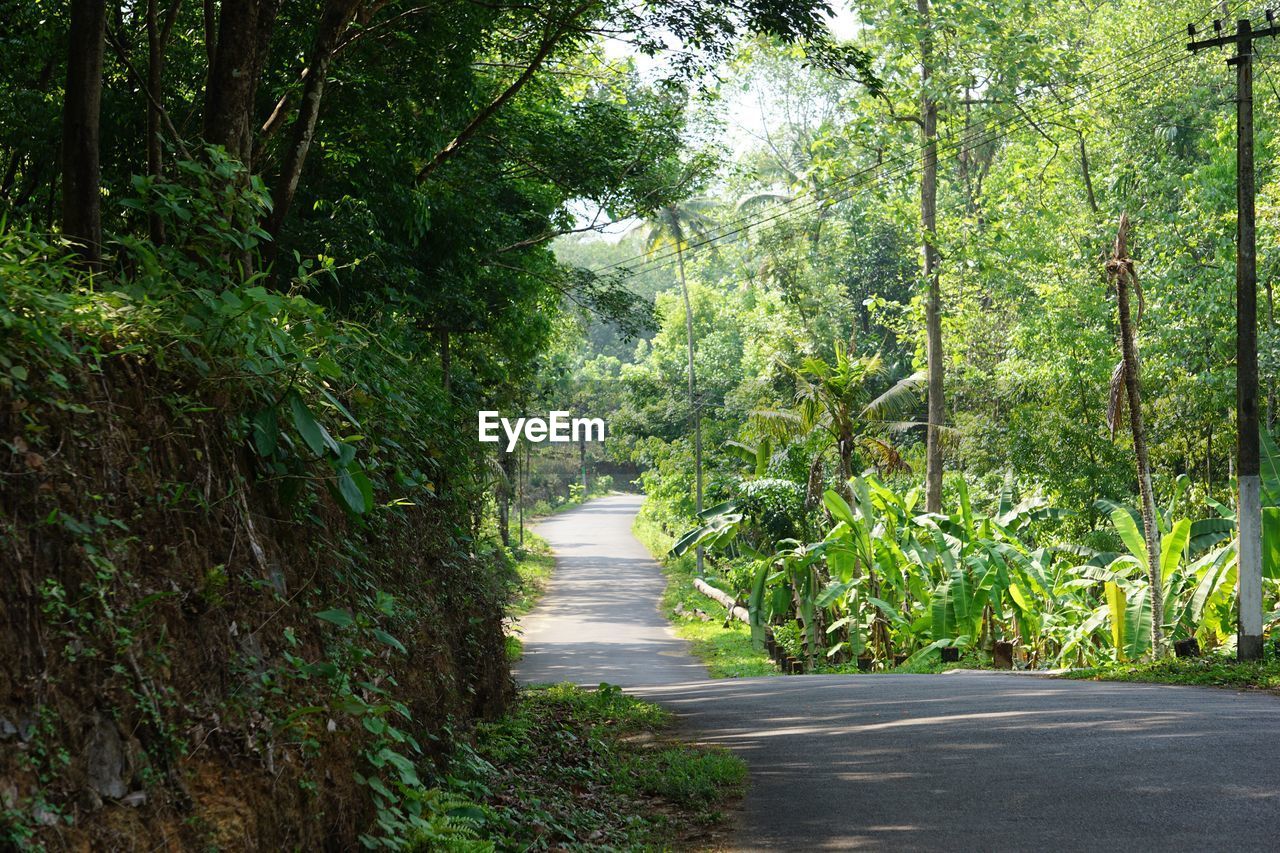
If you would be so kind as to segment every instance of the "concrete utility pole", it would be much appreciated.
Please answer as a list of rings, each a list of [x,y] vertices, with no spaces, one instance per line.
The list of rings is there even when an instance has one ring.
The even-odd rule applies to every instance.
[[[1252,63],[1254,39],[1280,33],[1271,10],[1267,11],[1268,28],[1255,32],[1249,19],[1239,19],[1235,35],[1221,35],[1222,22],[1214,20],[1215,37],[1195,42],[1195,25],[1187,26],[1192,41],[1186,47],[1193,52],[1215,47],[1235,45],[1236,54],[1227,60],[1237,71],[1237,248],[1236,279],[1237,322],[1237,373],[1238,583],[1237,659],[1257,660],[1262,658],[1261,521],[1260,488],[1259,419],[1257,395],[1257,300]]]

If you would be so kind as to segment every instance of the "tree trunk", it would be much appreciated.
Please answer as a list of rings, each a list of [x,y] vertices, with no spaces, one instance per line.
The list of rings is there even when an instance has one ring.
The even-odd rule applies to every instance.
[[[439,330],[440,361],[442,377],[442,388],[447,400],[451,395],[451,366],[450,333],[446,328]]]
[[[329,67],[335,51],[360,5],[360,0],[327,0],[313,43],[308,64],[304,72],[303,93],[273,195],[273,209],[268,219],[266,229],[274,239],[278,237],[295,195],[309,148],[313,139]],[[273,256],[275,243],[268,250]]]
[[[204,134],[207,141],[225,147],[229,154],[239,160],[247,167],[251,166],[254,103],[266,48],[273,27],[279,0],[222,0],[218,20],[217,41],[211,52],[212,62],[205,102]]]
[[[62,165],[62,233],[75,243],[79,253],[90,270],[100,267],[102,244],[99,145],[103,59],[105,42],[106,8],[104,0],[71,0],[67,76],[64,101],[61,153]]]
[[[937,103],[929,91],[932,68],[932,36],[930,16],[930,0],[916,0],[921,22],[921,126],[924,154],[921,181],[921,220],[923,236],[923,273],[928,289],[926,308],[926,337],[928,366],[926,472],[926,511],[941,512],[943,463],[940,430],[944,423],[944,373],[941,322],[941,305],[936,220],[937,178]]]
[[[683,260],[683,235],[677,233],[677,259],[685,310],[687,341],[688,379],[688,394],[690,406],[690,418],[695,440],[695,470],[696,492],[695,498],[696,512],[700,515],[703,509],[702,444],[700,411],[697,400],[694,358],[694,331],[691,304]],[[704,552],[700,544],[696,549],[696,572],[700,577],[703,573]]]
[[[160,134],[160,106],[162,97],[163,47],[161,43],[161,31],[158,17],[157,0],[147,0],[146,13],[146,30],[148,46],[148,60],[147,83],[150,95],[147,104],[147,174],[154,179],[160,178],[163,170],[163,153]],[[153,210],[149,215],[149,235],[155,244],[165,243],[164,222]]]
[[[1117,291],[1122,350],[1124,379],[1142,506],[1141,511],[1148,558],[1148,576],[1152,618],[1152,655],[1158,659],[1164,655],[1162,582],[1160,570],[1160,543],[1147,449],[1142,418],[1138,362],[1130,313],[1129,292],[1132,270],[1125,248],[1127,236],[1127,216],[1122,218],[1113,269]]]
[[[147,173],[155,180],[163,175],[163,150],[161,136],[163,113],[163,78],[164,54],[181,5],[181,0],[172,0],[162,25],[158,13],[158,0],[147,0],[145,24],[148,44],[147,97]],[[164,221],[154,212],[149,215],[149,231],[152,241],[158,244],[165,243]]]
[[[508,453],[500,449],[498,458],[503,477],[496,494],[497,507],[499,519],[500,537],[504,547],[509,547],[511,543],[510,534],[510,511],[513,492],[512,471],[514,463],[518,477],[518,456],[519,448],[515,453]]]

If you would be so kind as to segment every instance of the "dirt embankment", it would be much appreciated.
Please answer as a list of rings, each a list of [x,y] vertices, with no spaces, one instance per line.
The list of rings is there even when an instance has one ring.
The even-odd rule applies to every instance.
[[[498,579],[461,538],[466,508],[443,498],[396,503],[389,475],[378,479],[378,510],[356,519],[339,508],[316,476],[272,473],[254,455],[232,391],[220,397],[132,355],[114,354],[98,368],[67,378],[69,389],[36,404],[0,389],[0,841],[59,849],[351,849],[405,817],[414,790],[429,786],[431,761],[470,720],[500,712],[511,691],[501,635]]]

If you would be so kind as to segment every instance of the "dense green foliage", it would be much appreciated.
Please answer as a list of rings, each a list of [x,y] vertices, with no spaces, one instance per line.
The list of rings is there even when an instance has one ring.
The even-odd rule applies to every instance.
[[[613,451],[643,464],[649,515],[670,533],[713,548],[712,581],[754,603],[757,619],[818,664],[872,653],[880,664],[948,644],[992,650],[995,641],[1012,641],[1019,665],[1080,664],[1150,655],[1151,618],[1143,539],[1131,438],[1107,427],[1109,391],[1119,355],[1115,300],[1100,263],[1126,210],[1137,229],[1129,242],[1141,280],[1143,309],[1138,331],[1144,416],[1157,503],[1166,635],[1229,651],[1234,643],[1234,147],[1233,79],[1216,56],[1187,55],[1176,35],[1205,14],[1197,5],[936,5],[927,26],[913,11],[872,2],[855,8],[865,25],[854,42],[871,52],[879,89],[850,85],[803,62],[803,50],[761,40],[738,54],[720,90],[729,120],[749,124],[750,137],[720,151],[722,167],[698,199],[706,236],[688,238],[683,256],[691,297],[708,512],[695,518],[693,445],[685,389],[687,336],[673,252],[646,257],[598,245],[598,264],[634,269],[638,288],[669,280],[655,298],[661,327],[629,354],[586,348],[584,370],[608,370],[626,386]],[[932,37],[930,96],[938,105],[940,127],[938,209],[946,402],[944,510],[930,517],[916,489],[925,473],[923,372],[927,364],[920,248],[919,49]],[[1258,83],[1260,350],[1265,432],[1274,429],[1277,339],[1268,277],[1276,262],[1273,133],[1279,107],[1264,46]],[[1271,627],[1277,617],[1277,515],[1273,463],[1264,464],[1264,620]]]
[[[0,508],[0,649],[0,722],[5,844],[153,848],[180,822],[182,845],[299,848],[464,844],[640,843],[665,839],[636,804],[652,794],[699,812],[698,785],[740,782],[740,768],[722,756],[623,748],[603,733],[658,725],[616,692],[534,694],[514,717],[482,730],[478,757],[444,784],[449,760],[475,720],[500,715],[512,692],[500,623],[530,605],[548,558],[511,547],[512,503],[547,512],[637,476],[649,498],[640,528],[649,543],[673,541],[667,607],[721,675],[770,671],[751,644],[770,639],[812,668],[935,668],[943,650],[983,661],[1010,645],[1017,666],[1096,665],[1161,675],[1153,634],[1227,653],[1235,643],[1234,130],[1230,76],[1215,54],[1185,55],[1180,34],[1208,11],[1196,2],[858,4],[852,41],[832,39],[821,0],[556,0],[547,3],[390,0],[35,2],[8,5],[0,26]],[[1280,621],[1280,456],[1274,445],[1280,353],[1270,281],[1279,263],[1273,46],[1263,43],[1256,91],[1267,628]],[[1131,219],[1144,421],[1158,511],[1144,532],[1130,435],[1107,425],[1118,352],[1115,297],[1100,266],[1123,212]],[[611,467],[586,447],[507,453],[475,441],[476,412],[557,408],[609,416]],[[698,618],[689,553],[702,545],[711,580],[749,604],[751,628]],[[926,440],[942,443],[946,478],[924,492]],[[928,319],[936,249],[942,345],[928,343]],[[141,807],[127,832],[104,818],[122,802]],[[594,806],[572,804],[584,771]],[[515,767],[533,761],[548,773],[526,781]],[[928,178],[936,116],[938,176]],[[1148,575],[1147,541],[1162,551]]]
[[[0,423],[4,426],[0,523],[4,666],[0,693],[3,750],[3,844],[119,848],[251,846],[304,849],[408,846],[439,828],[442,807],[429,780],[472,722],[501,713],[512,692],[501,630],[514,556],[505,546],[514,457],[475,442],[476,410],[516,411],[545,402],[585,324],[607,324],[619,342],[652,327],[652,307],[614,275],[559,261],[551,247],[556,236],[593,229],[575,211],[600,210],[599,222],[645,213],[681,198],[705,173],[702,154],[688,152],[688,101],[747,33],[804,45],[823,68],[864,75],[867,58],[828,39],[821,2],[557,2],[536,4],[365,0],[222,0],[206,3],[8,3],[0,27]],[[549,503],[579,499],[563,475],[528,479]],[[639,75],[634,57],[663,57],[665,74]],[[123,802],[137,818],[122,829],[111,820]],[[632,58],[605,57],[606,42],[623,43]]]

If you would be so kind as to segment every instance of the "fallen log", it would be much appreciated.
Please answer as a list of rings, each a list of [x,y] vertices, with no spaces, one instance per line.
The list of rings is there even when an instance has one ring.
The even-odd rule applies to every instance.
[[[697,591],[721,604],[729,611],[731,617],[750,626],[750,616],[747,609],[737,604],[733,597],[700,579],[694,578],[694,585]],[[804,674],[804,662],[792,658],[776,642],[770,627],[764,626],[764,646],[771,660],[778,664],[780,669],[786,674]]]
[[[730,612],[731,616],[749,625],[750,617],[747,609],[737,605],[735,599],[724,592],[699,579],[694,579],[694,585],[697,590],[706,596],[718,602]]]

